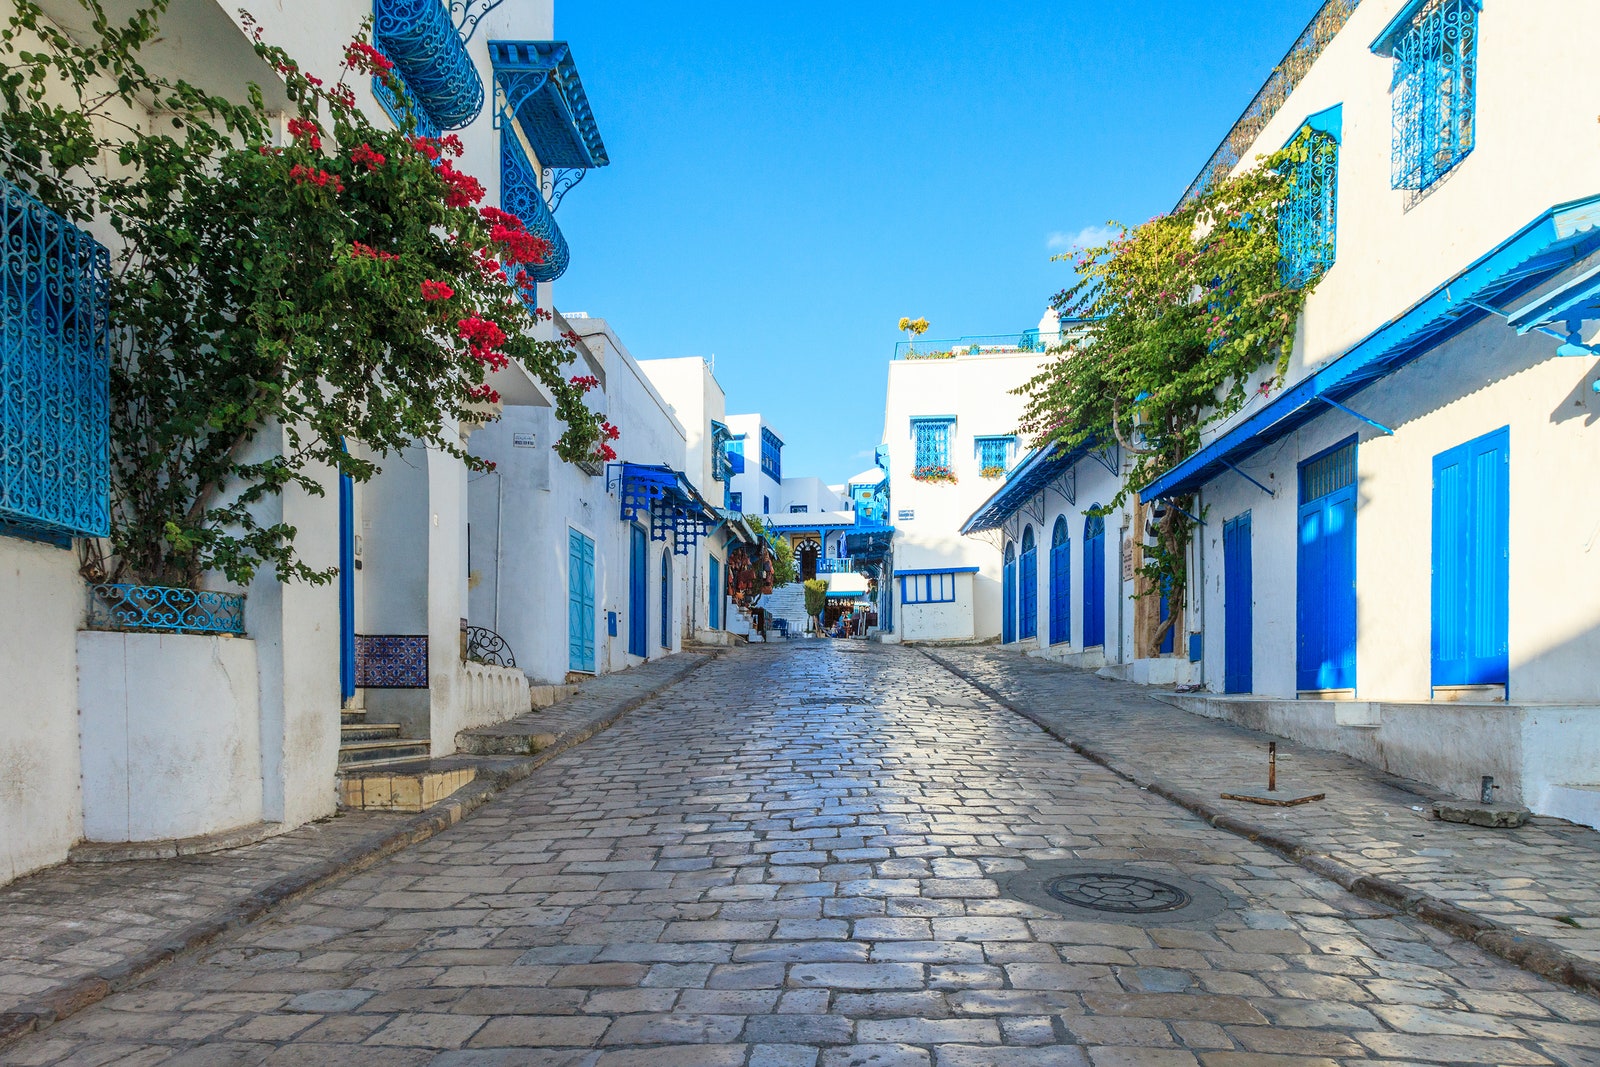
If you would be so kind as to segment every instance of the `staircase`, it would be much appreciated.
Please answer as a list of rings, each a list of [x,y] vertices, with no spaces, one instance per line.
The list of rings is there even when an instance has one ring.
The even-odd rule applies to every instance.
[[[808,617],[805,608],[804,584],[797,581],[775,589],[768,599],[767,610],[773,619],[787,619],[792,633],[804,634]]]
[[[400,737],[400,724],[367,723],[365,709],[343,709],[340,714],[341,730],[338,765],[341,774],[429,758],[430,745],[429,741]]]

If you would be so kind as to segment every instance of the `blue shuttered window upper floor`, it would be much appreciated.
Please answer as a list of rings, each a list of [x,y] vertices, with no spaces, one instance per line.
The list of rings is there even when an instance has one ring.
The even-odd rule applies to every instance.
[[[0,531],[64,544],[72,536],[105,536],[109,531],[109,255],[92,237],[10,183],[0,181],[0,224],[5,230],[0,252],[0,458]]]

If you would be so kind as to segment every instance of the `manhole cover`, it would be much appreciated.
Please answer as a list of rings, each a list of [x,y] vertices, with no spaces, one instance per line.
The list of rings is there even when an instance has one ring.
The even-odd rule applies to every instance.
[[[1212,885],[1169,871],[1101,861],[1063,860],[1039,860],[1022,869],[995,878],[1003,895],[1086,922],[1158,925],[1206,924],[1229,906],[1227,897]]]
[[[1167,912],[1186,907],[1192,900],[1189,894],[1177,886],[1150,878],[1110,872],[1086,872],[1059,877],[1049,882],[1046,889],[1051,896],[1068,904],[1100,911],[1135,914]]]

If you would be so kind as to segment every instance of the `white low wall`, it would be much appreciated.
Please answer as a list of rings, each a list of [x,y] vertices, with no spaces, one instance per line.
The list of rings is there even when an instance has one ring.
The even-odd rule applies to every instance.
[[[495,666],[468,661],[461,664],[461,677],[458,684],[462,697],[461,729],[494,724],[526,714],[532,709],[528,677],[520,669]]]
[[[257,649],[250,639],[200,635],[170,635],[83,631],[77,637],[84,837],[99,842],[153,841],[206,835],[261,822],[263,789]]]

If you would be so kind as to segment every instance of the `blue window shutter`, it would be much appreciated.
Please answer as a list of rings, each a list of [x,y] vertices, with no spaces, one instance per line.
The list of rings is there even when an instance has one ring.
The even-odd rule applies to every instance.
[[[1351,440],[1300,464],[1299,542],[1297,552],[1297,688],[1306,691],[1356,688],[1356,444]]]
[[[1253,690],[1253,569],[1251,542],[1251,514],[1247,512],[1225,524],[1223,536],[1224,546],[1224,691],[1230,693],[1247,693]]]
[[[1064,517],[1058,517],[1054,525],[1049,561],[1050,571],[1049,587],[1050,607],[1049,639],[1051,644],[1070,643],[1070,611],[1071,597],[1070,564],[1071,546]]]
[[[641,657],[647,656],[648,618],[647,613],[647,538],[643,528],[635,524],[630,526],[630,556],[628,622],[628,650],[630,654]]]
[[[1509,428],[1504,428],[1436,455],[1433,469],[1432,684],[1436,686],[1504,684],[1508,683],[1509,535]]]

